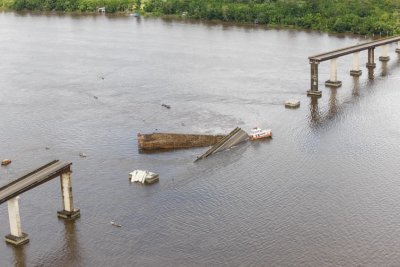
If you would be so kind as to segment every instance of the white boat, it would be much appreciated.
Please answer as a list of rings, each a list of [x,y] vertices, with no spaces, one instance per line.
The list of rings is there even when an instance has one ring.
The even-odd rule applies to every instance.
[[[255,140],[270,137],[272,137],[272,131],[270,129],[262,130],[262,129],[258,127],[254,127],[251,131],[250,136],[249,134],[250,140]]]
[[[159,181],[159,175],[155,173],[149,171],[143,170],[135,170],[129,174],[129,178],[131,182],[139,182],[143,184],[150,184]]]

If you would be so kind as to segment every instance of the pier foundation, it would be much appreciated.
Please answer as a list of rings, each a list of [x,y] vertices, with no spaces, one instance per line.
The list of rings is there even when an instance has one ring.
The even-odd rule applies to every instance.
[[[327,86],[334,87],[340,87],[342,84],[342,82],[337,80],[337,62],[336,64],[337,59],[336,58],[332,58],[334,59],[331,59],[330,68],[330,79],[325,82],[326,87]]]
[[[19,196],[17,196],[7,201],[8,205],[8,209],[10,228],[10,234],[6,236],[5,237],[5,241],[10,244],[15,245],[21,245],[29,242],[29,239],[27,234],[22,232],[20,216],[19,211],[19,203],[18,205]]]
[[[390,57],[388,55],[388,45],[386,44],[384,45],[382,45],[381,48],[381,56],[379,58],[380,61],[386,62],[390,60]]]
[[[80,215],[80,210],[74,208],[72,190],[72,184],[71,173],[73,172],[66,172],[61,174],[60,179],[63,204],[63,210],[57,212],[58,217],[66,219],[70,219],[70,220],[78,218]]]
[[[398,40],[397,45],[395,52],[397,53],[400,53],[400,41],[399,42]]]
[[[352,70],[350,70],[350,75],[356,77],[361,76],[362,72],[360,69],[359,62],[359,52],[355,52],[354,54],[353,52],[353,63]]]
[[[318,66],[319,62],[314,61],[310,61],[311,72],[311,86],[310,90],[307,91],[307,95],[310,96],[316,96],[320,97],[322,94],[322,92],[318,90]]]
[[[366,65],[367,68],[374,68],[376,67],[376,63],[374,61],[374,48],[369,48],[368,51],[368,61]]]

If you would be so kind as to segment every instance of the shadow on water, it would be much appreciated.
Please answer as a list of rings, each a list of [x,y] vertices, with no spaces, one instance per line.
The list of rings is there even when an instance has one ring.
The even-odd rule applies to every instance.
[[[61,219],[58,219],[63,222],[64,226],[64,235],[63,240],[65,241],[62,247],[56,248],[41,258],[39,263],[35,264],[35,266],[45,266],[48,262],[57,263],[59,264],[52,266],[80,266],[82,261],[81,254],[81,248],[79,244],[78,236],[76,232],[76,228],[75,223],[81,219],[78,219],[74,221]]]
[[[23,267],[27,266],[26,263],[26,258],[25,249],[26,245],[24,246],[15,246],[9,245],[12,246],[14,254],[14,261],[13,259],[14,265],[16,267]]]

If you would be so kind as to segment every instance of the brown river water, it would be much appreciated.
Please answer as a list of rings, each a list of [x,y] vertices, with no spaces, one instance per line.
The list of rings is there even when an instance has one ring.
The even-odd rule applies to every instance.
[[[310,84],[308,56],[366,41],[360,37],[258,27],[186,22],[147,18],[0,13],[0,159],[9,158],[14,161],[8,166],[0,168],[0,185],[55,159],[72,162],[74,202],[81,211],[81,218],[72,223],[58,219],[56,213],[62,205],[59,179],[55,179],[21,195],[19,203],[23,231],[29,234],[30,243],[18,249],[0,242],[0,266],[400,266],[400,174],[398,163],[400,156],[400,64],[393,44],[389,50],[390,61],[385,65],[377,60],[374,79],[368,79],[365,67],[367,52],[361,53],[363,75],[357,79],[350,77],[351,55],[338,59],[338,78],[344,83],[340,89],[330,89],[323,85],[329,77],[329,61],[319,64],[321,99],[315,100],[305,96]],[[136,134],[155,132],[226,134],[237,126],[249,132],[254,125],[272,129],[274,139],[243,144],[200,161],[192,162],[208,148],[202,148],[144,154],[138,152]],[[147,169],[160,174],[160,183],[149,186],[128,183],[128,173],[136,169]],[[10,233],[6,203],[0,206],[0,237]],[[283,102],[291,97],[302,101],[299,109],[285,109]],[[121,224],[120,229],[111,225],[112,220]]]

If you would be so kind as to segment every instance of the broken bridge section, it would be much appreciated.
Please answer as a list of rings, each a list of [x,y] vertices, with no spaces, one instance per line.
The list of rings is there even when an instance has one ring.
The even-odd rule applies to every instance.
[[[80,216],[80,210],[74,208],[73,202],[71,176],[71,167],[72,163],[66,163],[58,160],[55,160],[1,187],[0,188],[0,204],[1,204],[7,201],[11,233],[6,236],[6,242],[15,245],[20,245],[29,242],[28,234],[22,232],[18,201],[19,199],[19,195],[56,177],[60,177],[62,197],[63,201],[63,210],[58,212],[59,217],[67,219],[74,219]]]
[[[202,155],[195,160],[195,162],[201,159],[203,159],[211,155],[216,153],[230,148],[236,145],[249,139],[249,137],[247,133],[237,126],[236,128],[217,143],[208,150]]]

